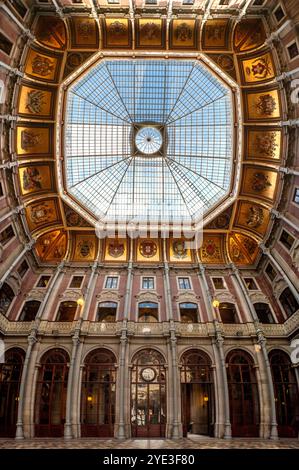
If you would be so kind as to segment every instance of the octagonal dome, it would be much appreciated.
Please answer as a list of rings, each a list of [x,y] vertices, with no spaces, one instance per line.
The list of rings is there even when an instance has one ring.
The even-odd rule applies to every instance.
[[[107,222],[171,222],[188,221],[194,223],[224,200],[230,192],[232,174],[234,109],[231,89],[202,62],[197,60],[157,59],[129,59],[103,59],[78,78],[67,90],[64,128],[64,165],[66,190],[73,200],[77,201],[99,220]]]

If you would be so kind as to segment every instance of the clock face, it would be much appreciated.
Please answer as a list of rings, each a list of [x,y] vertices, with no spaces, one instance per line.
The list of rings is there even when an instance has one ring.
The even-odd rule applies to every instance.
[[[141,371],[141,375],[143,379],[144,380],[150,382],[148,381],[153,381],[155,379],[156,373],[154,369],[150,368],[145,368]]]

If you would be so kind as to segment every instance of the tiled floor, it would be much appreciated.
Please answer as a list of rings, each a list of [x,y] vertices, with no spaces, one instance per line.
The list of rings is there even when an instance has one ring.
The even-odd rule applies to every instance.
[[[257,439],[244,439],[236,438],[228,440],[217,439],[198,436],[190,436],[190,437],[176,440],[164,439],[130,439],[124,440],[84,438],[65,441],[62,439],[37,439],[17,441],[13,439],[0,439],[0,449],[46,449],[63,448],[68,449],[72,448],[81,449],[299,449],[299,439],[280,439],[276,441]]]

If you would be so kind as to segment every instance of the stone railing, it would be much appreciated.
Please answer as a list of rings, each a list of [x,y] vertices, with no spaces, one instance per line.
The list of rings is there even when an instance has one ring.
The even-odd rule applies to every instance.
[[[169,322],[155,323],[156,322],[148,323],[129,322],[130,324],[129,326],[128,324],[129,333],[139,336],[168,336],[169,334]],[[134,323],[134,325],[133,325],[130,323]]]
[[[288,336],[294,332],[299,328],[299,310],[295,313],[282,324],[262,324],[261,327],[263,332],[266,337],[281,336]]]

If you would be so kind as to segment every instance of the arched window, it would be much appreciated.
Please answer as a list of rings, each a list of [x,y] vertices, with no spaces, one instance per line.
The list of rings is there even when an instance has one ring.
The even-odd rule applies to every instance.
[[[19,392],[25,354],[24,351],[18,348],[13,348],[6,351],[5,356],[5,362],[0,364],[0,436],[15,437],[19,397]]]
[[[287,287],[282,293],[279,298],[281,304],[284,310],[288,317],[289,317],[293,314],[299,309],[299,305],[297,301],[289,287]]]
[[[132,361],[133,365],[131,373],[131,415],[132,437],[165,437],[166,417],[166,378],[165,361],[162,355],[157,351],[150,348],[137,352]]]
[[[180,310],[180,314],[181,322],[186,323],[197,323],[198,321],[198,308],[197,304],[193,303],[181,303],[179,306]]]
[[[64,432],[66,400],[67,392],[67,384],[69,356],[64,350],[56,348],[45,353],[41,360],[41,366],[39,370],[36,393],[35,408],[35,432],[37,437],[58,437],[63,436]]]
[[[234,304],[226,302],[220,303],[219,310],[221,320],[224,323],[238,323],[238,318],[236,308]]]
[[[227,357],[227,376],[229,393],[230,409],[230,415],[232,430],[233,437],[259,437],[259,402],[256,375],[253,361],[249,354],[241,350],[232,350]]]
[[[115,322],[116,320],[117,307],[117,303],[113,302],[103,302],[99,304],[97,314],[97,321],[104,322]]]
[[[138,318],[139,322],[158,322],[159,318],[158,317],[158,304],[154,302],[144,302],[139,304],[138,313]]]
[[[10,306],[15,296],[13,291],[11,287],[6,283],[4,283],[2,287],[0,289],[0,312],[5,316],[8,311]]]
[[[34,300],[30,300],[32,301],[27,301],[23,306],[19,319],[19,321],[30,321],[28,322],[35,320],[37,314],[40,306],[41,302]]]
[[[115,414],[116,372],[115,363],[116,365],[116,359],[113,353],[106,349],[97,349],[89,353],[85,361],[85,366],[83,372],[81,395],[81,431],[83,437],[113,437],[114,431]]]
[[[268,304],[266,303],[259,302],[254,304],[254,308],[257,315],[258,319],[261,323],[274,323],[274,319],[273,318],[272,313]]]
[[[296,379],[295,372],[289,357],[286,353],[280,350],[274,350],[269,353],[274,389],[274,393],[276,409],[276,415],[278,427],[278,433],[280,437],[297,437],[299,429],[299,402],[298,387]]]
[[[184,437],[189,432],[193,434],[208,435],[213,435],[214,427],[214,401],[213,378],[211,362],[207,354],[199,350],[193,349],[184,353],[181,360],[182,366],[180,370],[181,382],[182,411],[183,429]]]
[[[77,307],[77,303],[74,301],[65,301],[60,303],[56,319],[56,321],[61,322],[69,322],[74,321],[74,320],[76,313]]]

